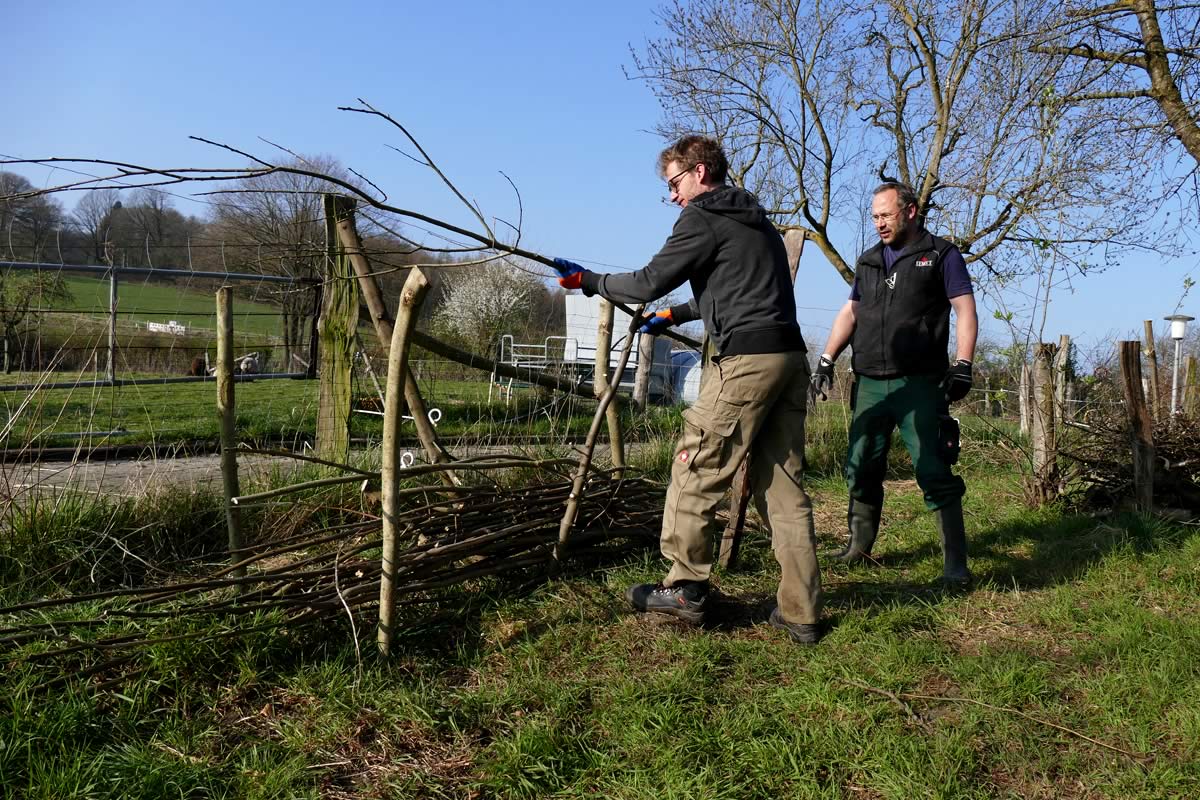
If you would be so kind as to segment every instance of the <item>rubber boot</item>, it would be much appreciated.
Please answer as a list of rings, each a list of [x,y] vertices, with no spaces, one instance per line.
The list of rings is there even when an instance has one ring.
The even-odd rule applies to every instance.
[[[848,564],[868,562],[871,551],[877,537],[880,523],[881,507],[873,506],[851,498],[847,519],[849,532],[849,539],[845,548],[840,551],[827,554],[827,557]]]
[[[963,514],[961,501],[956,499],[951,503],[939,509],[935,513],[942,544],[944,564],[942,582],[945,587],[953,589],[965,589],[970,587],[973,578],[967,566],[967,547]]]

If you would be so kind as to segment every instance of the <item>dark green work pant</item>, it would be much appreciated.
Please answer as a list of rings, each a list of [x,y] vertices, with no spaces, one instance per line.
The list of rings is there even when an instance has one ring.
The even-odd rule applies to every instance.
[[[875,379],[857,376],[852,394],[853,414],[845,473],[852,499],[877,508],[883,504],[883,485],[893,430],[898,428],[914,465],[917,481],[924,494],[925,503],[930,510],[939,509],[962,497],[965,492],[965,483],[952,470],[948,452],[939,435],[940,417],[948,415],[948,404],[936,377],[907,377],[891,379]]]

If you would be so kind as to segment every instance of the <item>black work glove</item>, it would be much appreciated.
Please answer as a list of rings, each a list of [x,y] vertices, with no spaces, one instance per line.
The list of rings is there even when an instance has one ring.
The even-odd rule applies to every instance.
[[[940,384],[940,388],[945,394],[948,401],[952,403],[962,399],[967,395],[973,385],[972,368],[972,363],[964,359],[959,359],[950,366]]]
[[[834,361],[824,354],[819,359],[817,368],[812,375],[810,381],[810,401],[815,403],[817,396],[824,400],[828,400],[828,391],[832,388],[834,377]]]

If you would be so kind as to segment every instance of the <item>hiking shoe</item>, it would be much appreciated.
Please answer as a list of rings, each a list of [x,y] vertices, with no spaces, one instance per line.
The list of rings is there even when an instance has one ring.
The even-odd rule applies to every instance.
[[[821,624],[790,623],[783,619],[778,607],[774,607],[768,622],[772,627],[786,631],[794,642],[801,644],[816,644],[822,636]]]
[[[701,624],[704,619],[707,584],[694,583],[671,586],[657,584],[640,584],[629,587],[626,593],[626,597],[633,609],[639,612],[661,613],[673,616],[693,625]]]

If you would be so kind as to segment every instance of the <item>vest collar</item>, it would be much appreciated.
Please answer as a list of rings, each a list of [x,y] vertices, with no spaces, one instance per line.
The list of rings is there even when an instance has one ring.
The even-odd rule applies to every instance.
[[[897,257],[897,261],[912,254],[926,251],[934,248],[933,235],[923,228],[918,233],[901,251]],[[884,246],[881,241],[873,247],[863,253],[858,264],[880,268],[884,266],[882,251]]]

